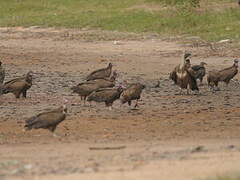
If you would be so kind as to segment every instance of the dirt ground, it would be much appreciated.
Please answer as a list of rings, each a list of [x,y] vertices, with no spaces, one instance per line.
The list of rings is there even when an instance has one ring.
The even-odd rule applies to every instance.
[[[114,32],[43,29],[36,27],[29,28],[0,28],[0,57],[6,70],[6,81],[25,74],[31,69],[34,73],[34,83],[28,94],[28,99],[15,99],[12,94],[2,95],[0,101],[0,179],[15,180],[77,179],[97,179],[101,180],[114,179],[140,180],[149,179],[188,180],[228,174],[234,175],[239,173],[240,161],[240,145],[239,141],[240,119],[240,110],[239,75],[237,75],[227,88],[224,84],[220,85],[221,90],[214,93],[209,91],[204,78],[204,85],[200,87],[200,95],[179,95],[179,90],[168,78],[169,71],[180,62],[183,50],[187,50],[193,53],[192,64],[198,64],[202,61],[206,61],[208,70],[228,67],[233,63],[233,59],[240,56],[240,50],[233,47],[233,43],[226,41],[222,43],[210,44],[193,37],[187,39],[175,38],[160,38],[154,34],[146,34],[140,35]],[[114,65],[113,69],[119,73],[118,83],[129,82],[140,82],[146,85],[140,104],[140,109],[134,110],[125,105],[120,108],[120,103],[115,101],[112,112],[102,104],[96,104],[92,107],[84,106],[77,94],[72,94],[70,88],[82,81],[91,71],[106,66],[110,62]],[[64,99],[68,99],[68,115],[65,121],[59,125],[56,131],[61,137],[55,138],[46,130],[23,131],[24,121],[29,117],[46,110],[60,106]],[[92,150],[91,147],[122,147],[117,150]],[[155,87],[159,80],[161,87]]]

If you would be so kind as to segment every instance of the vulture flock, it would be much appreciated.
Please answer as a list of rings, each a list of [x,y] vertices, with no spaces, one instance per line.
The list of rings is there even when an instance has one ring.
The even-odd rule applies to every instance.
[[[125,86],[116,82],[118,75],[117,71],[112,70],[113,65],[110,62],[106,68],[99,69],[94,71],[87,76],[84,81],[71,88],[72,92],[78,94],[83,102],[85,106],[87,101],[90,107],[93,101],[97,103],[105,103],[105,106],[111,110],[114,102],[119,99],[120,105],[127,103],[131,107],[133,101],[135,101],[134,109],[138,107],[138,102],[141,97],[142,92],[146,86],[140,83],[136,83],[128,84]],[[182,62],[173,69],[170,73],[170,78],[180,89],[180,94],[182,94],[185,89],[189,95],[191,89],[192,92],[199,92],[199,86],[202,85],[203,79],[206,74],[206,63],[202,62],[198,65],[191,65],[191,54],[185,52],[182,58]],[[53,136],[57,136],[54,132],[59,123],[65,120],[67,113],[67,100],[62,106],[56,109],[38,114],[29,118],[25,122],[25,130],[38,129],[40,128],[47,129],[53,133]],[[30,71],[25,75],[21,77],[15,78],[9,81],[5,82],[5,70],[0,61],[0,95],[11,93],[17,98],[21,97],[26,98],[27,96],[27,91],[31,88],[34,73]],[[218,83],[221,82],[225,82],[227,86],[230,81],[238,72],[238,60],[235,58],[233,65],[224,69],[209,71],[207,77],[207,81],[208,85],[211,90],[219,90]],[[199,84],[196,82],[199,80]]]

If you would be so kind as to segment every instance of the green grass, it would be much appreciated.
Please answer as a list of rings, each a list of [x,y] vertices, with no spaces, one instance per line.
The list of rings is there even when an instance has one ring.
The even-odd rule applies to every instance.
[[[233,39],[240,39],[240,11],[239,7],[222,8],[221,11],[215,11],[210,8],[203,11],[198,11],[191,7],[190,0],[105,0],[23,0],[0,0],[0,26],[26,26],[58,27],[75,28],[82,28],[86,27],[92,29],[113,30],[125,32],[135,32],[139,33],[146,32],[153,32],[158,33],[161,35],[173,36],[178,35],[199,36],[204,39],[211,41],[215,41],[228,38]],[[234,2],[236,0],[211,0],[219,3]],[[159,9],[152,10],[147,8],[137,8],[144,4],[146,7],[159,7]]]
[[[240,180],[240,177],[238,176],[231,177],[225,176],[221,177],[220,177],[209,179],[206,180]]]

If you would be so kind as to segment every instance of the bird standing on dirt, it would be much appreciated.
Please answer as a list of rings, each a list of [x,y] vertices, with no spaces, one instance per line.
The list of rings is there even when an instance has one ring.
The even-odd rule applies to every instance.
[[[183,62],[175,68],[176,72],[176,73],[174,81],[180,88],[181,89],[180,94],[182,94],[182,90],[185,89],[187,89],[187,94],[189,94],[189,89],[191,89],[193,91],[197,90],[198,91],[199,91],[199,87],[198,89],[196,78],[194,76],[194,70],[189,67],[188,58],[192,55],[189,53],[184,53],[183,60]]]
[[[212,89],[213,89],[215,85],[219,90],[218,85],[218,84],[220,81],[225,82],[226,85],[228,86],[229,83],[232,78],[234,78],[234,77],[238,72],[238,64],[239,60],[237,59],[235,59],[233,64],[232,66],[219,71],[209,71],[207,79],[208,85]]]
[[[201,62],[200,65],[195,65],[191,67],[193,69],[195,78],[200,80],[200,84],[202,84],[203,79],[204,75],[205,77],[206,71],[205,65],[208,65],[204,62]]]
[[[100,89],[96,91],[95,91],[88,96],[87,101],[89,101],[91,104],[91,101],[100,102],[105,102],[105,105],[111,110],[112,110],[112,106],[114,101],[120,98],[121,93],[123,92],[123,88],[121,87],[117,87],[119,88],[114,89],[116,88],[110,88]]]
[[[3,84],[2,92],[3,94],[12,93],[14,94],[16,98],[20,98],[21,93],[24,98],[26,98],[27,94],[27,90],[31,88],[32,84],[32,76],[33,72],[31,71],[29,71],[24,77],[16,78],[9,81]]]
[[[91,74],[89,74],[86,79],[88,81],[92,80],[105,78],[109,78],[112,72],[112,65],[110,62],[107,68],[104,68],[93,71]]]
[[[135,108],[138,107],[138,101],[141,97],[141,95],[142,91],[145,87],[146,86],[140,83],[134,83],[136,84],[131,84],[128,88],[124,90],[122,94],[120,100],[121,98],[121,103],[123,104],[127,102],[128,102],[128,105],[131,106],[131,102],[132,100],[136,100]]]
[[[88,81],[81,83],[78,84],[78,85],[71,88],[73,91],[73,93],[78,93],[81,98],[81,100],[84,100],[84,104],[85,106],[85,101],[88,95],[89,95],[93,92],[101,88],[106,88],[113,87],[115,86],[115,82],[117,74],[118,73],[114,72],[110,79],[97,79]]]
[[[170,71],[170,75],[169,78],[174,81],[174,84],[177,84],[177,70],[179,67],[179,65],[175,67],[171,73]],[[190,59],[186,59],[185,62],[185,66],[187,69],[191,67],[191,64]]]
[[[25,127],[25,130],[37,129],[41,128],[43,129],[47,129],[52,132],[54,137],[56,137],[56,135],[54,132],[56,128],[66,117],[67,109],[66,105],[62,105],[60,108],[52,110],[53,111],[44,112],[30,118],[25,121],[26,123],[24,127]]]
[[[118,74],[117,73],[115,70],[110,78],[104,78],[98,79],[87,81],[87,83],[95,83],[99,85],[99,88],[108,88],[113,87],[115,86],[115,82]]]

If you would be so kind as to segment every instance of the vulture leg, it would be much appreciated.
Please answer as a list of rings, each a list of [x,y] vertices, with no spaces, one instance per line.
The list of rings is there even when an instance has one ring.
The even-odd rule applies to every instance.
[[[15,92],[14,93],[14,94],[17,99],[21,97],[20,96],[21,92],[19,91]]]
[[[131,106],[131,101],[128,101],[128,105]]]
[[[23,90],[22,93],[22,95],[25,99],[27,95],[27,90]]]
[[[180,90],[180,95],[183,95],[183,91],[181,87]]]
[[[109,110],[112,110],[112,104],[114,103],[110,102],[105,102],[106,107],[109,107]]]
[[[85,107],[86,105],[86,96],[83,97],[84,105]],[[91,100],[90,102],[90,107],[91,105]]]
[[[188,84],[187,91],[187,95],[191,94],[189,92],[189,86]]]
[[[135,107],[134,105],[135,108],[139,107],[138,102],[138,98],[136,101]]]
[[[58,135],[54,132],[56,128],[56,126],[52,126],[48,128],[50,132],[51,130],[53,137],[59,137],[59,135]]]
[[[200,77],[200,85],[202,86],[203,85],[202,80],[203,82],[203,77]]]

